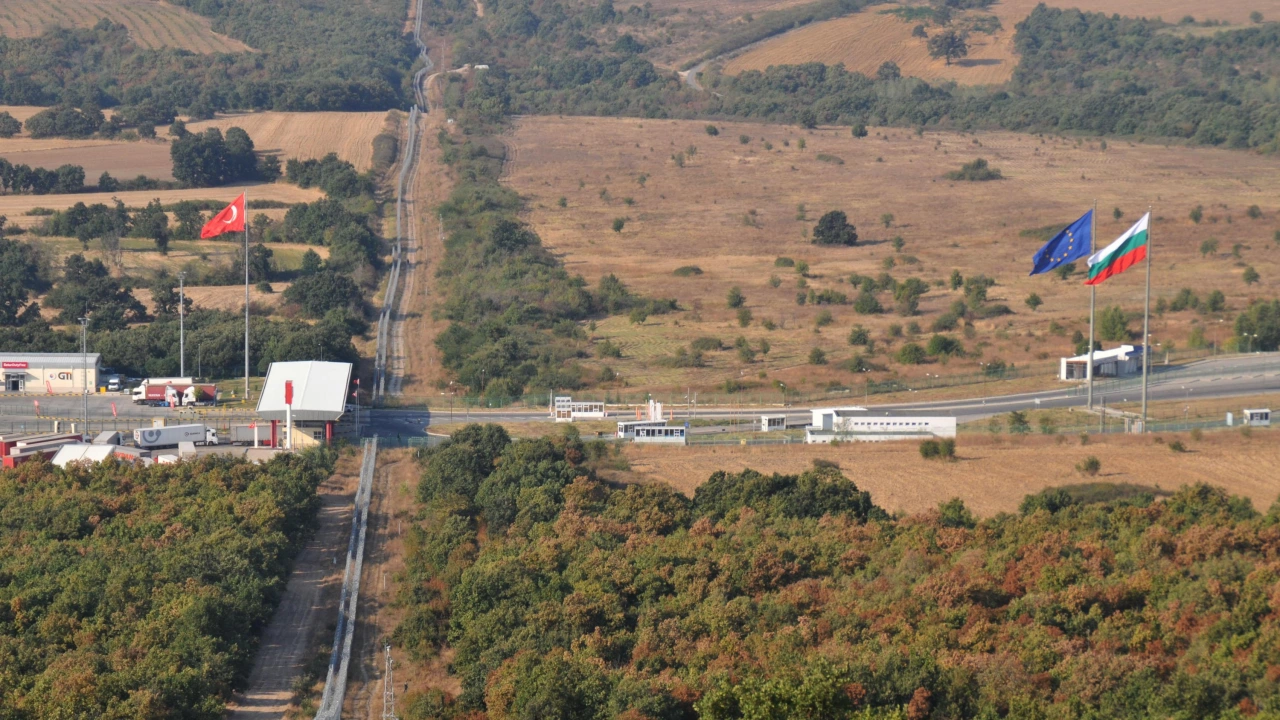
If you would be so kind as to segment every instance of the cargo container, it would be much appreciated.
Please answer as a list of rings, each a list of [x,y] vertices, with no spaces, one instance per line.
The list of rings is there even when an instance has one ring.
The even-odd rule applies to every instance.
[[[176,447],[182,442],[192,442],[198,445],[218,445],[219,441],[216,430],[201,424],[188,424],[155,428],[140,428],[134,430],[134,442],[140,448],[149,449],[163,447]]]

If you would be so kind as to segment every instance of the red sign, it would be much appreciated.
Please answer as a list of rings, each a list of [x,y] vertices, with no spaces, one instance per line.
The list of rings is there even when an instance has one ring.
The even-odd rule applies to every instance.
[[[118,417],[116,404],[113,400],[113,402],[111,402],[111,406],[113,417]]]
[[[4,369],[28,369],[29,365],[26,361],[4,361],[0,366]]]
[[[293,384],[291,380],[285,380],[285,405],[292,405],[293,393]]]

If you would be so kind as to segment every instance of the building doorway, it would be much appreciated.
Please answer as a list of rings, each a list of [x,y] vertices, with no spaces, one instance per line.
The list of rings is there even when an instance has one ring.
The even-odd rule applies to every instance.
[[[6,392],[23,392],[24,386],[25,374],[4,373],[4,388]]]

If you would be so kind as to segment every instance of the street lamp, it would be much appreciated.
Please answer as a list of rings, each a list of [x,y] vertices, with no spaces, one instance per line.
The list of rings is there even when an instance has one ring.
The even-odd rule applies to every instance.
[[[81,326],[82,346],[83,400],[83,409],[84,417],[83,434],[88,436],[88,378],[87,355],[87,317],[82,317],[78,319]]]
[[[180,290],[180,301],[179,305],[180,325],[180,376],[185,378],[185,295],[184,286],[185,272],[179,272],[178,275]]]

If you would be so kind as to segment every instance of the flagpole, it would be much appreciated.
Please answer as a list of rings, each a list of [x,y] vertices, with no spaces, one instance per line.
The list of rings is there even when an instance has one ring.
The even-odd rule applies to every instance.
[[[1087,380],[1088,387],[1087,398],[1087,406],[1088,410],[1093,410],[1095,332],[1094,325],[1095,317],[1096,285],[1090,284],[1090,305],[1088,351]],[[1097,202],[1095,198],[1090,225],[1090,257],[1095,252],[1096,242]]]
[[[1147,432],[1148,397],[1148,379],[1150,362],[1149,349],[1150,342],[1149,327],[1150,294],[1151,286],[1151,257],[1152,253],[1151,222],[1151,208],[1149,205],[1148,214],[1147,244],[1146,261],[1146,287],[1144,305],[1143,336],[1143,350],[1142,354],[1143,370],[1142,401],[1142,433]]]
[[[249,291],[249,224],[246,218],[241,218],[244,222],[245,255],[244,260],[245,283],[244,292],[245,314],[244,347],[244,370],[245,374],[244,383],[244,398],[247,405],[250,399],[250,368],[249,335],[250,312],[249,307],[250,300]],[[246,190],[244,194],[244,214],[247,215],[248,203]]]

